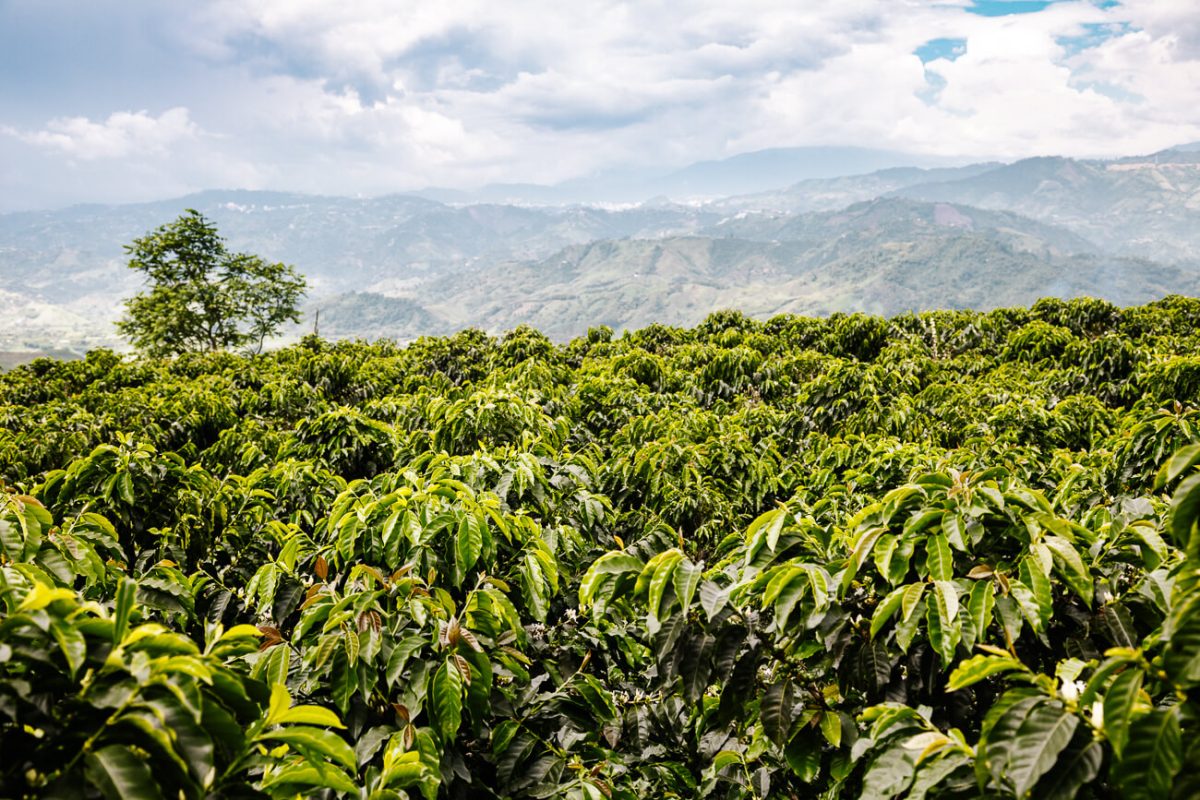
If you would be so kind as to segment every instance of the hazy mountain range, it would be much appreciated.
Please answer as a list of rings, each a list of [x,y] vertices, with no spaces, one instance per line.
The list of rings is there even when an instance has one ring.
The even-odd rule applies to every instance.
[[[937,307],[987,307],[1028,303],[1042,295],[1096,295],[1121,303],[1142,302],[1172,292],[1195,294],[1200,287],[1200,152],[1186,146],[1143,157],[1104,161],[1049,158],[966,165],[904,164],[902,155],[846,148],[764,151],[657,175],[613,174],[557,187],[489,187],[469,195],[437,190],[367,199],[240,191],[211,191],[163,202],[0,215],[0,351],[115,345],[111,324],[124,298],[139,290],[136,274],[124,267],[122,245],[193,207],[215,220],[233,248],[294,264],[311,281],[307,319],[291,336],[311,328],[317,308],[323,335],[409,338],[473,325],[496,331],[529,322],[562,339],[599,323],[627,329],[657,321],[691,325],[716,308],[733,307],[758,315],[862,310],[887,314]],[[590,196],[597,199],[643,198],[635,204],[564,203]]]

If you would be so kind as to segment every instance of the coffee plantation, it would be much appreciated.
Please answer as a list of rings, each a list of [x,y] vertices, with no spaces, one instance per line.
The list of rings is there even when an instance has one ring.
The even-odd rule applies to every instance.
[[[1094,300],[1043,300],[1029,309],[765,320],[719,311],[692,330],[655,325],[617,337],[604,326],[563,345],[525,327],[494,338],[476,330],[399,345],[306,340],[277,352],[131,359],[101,349],[75,362],[39,360],[0,377],[0,797],[702,798],[1198,798],[1200,783],[1200,299],[1171,297],[1133,309]]]

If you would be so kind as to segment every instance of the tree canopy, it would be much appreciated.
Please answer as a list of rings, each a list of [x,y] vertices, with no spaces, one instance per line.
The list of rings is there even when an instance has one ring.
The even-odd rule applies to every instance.
[[[212,351],[250,346],[260,351],[266,337],[277,334],[284,322],[299,322],[298,304],[306,288],[305,280],[293,268],[282,263],[272,263],[256,255],[229,252],[213,223],[191,208],[173,222],[167,223],[126,246],[130,267],[144,274],[150,288],[127,302],[125,316],[117,323],[118,331],[148,356],[176,355],[187,352]]]

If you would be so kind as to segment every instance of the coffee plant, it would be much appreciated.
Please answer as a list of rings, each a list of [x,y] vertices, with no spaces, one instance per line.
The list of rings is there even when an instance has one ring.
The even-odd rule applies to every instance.
[[[720,311],[692,330],[657,325],[618,336],[604,326],[561,346],[525,327],[496,338],[477,330],[401,345],[306,340],[278,352],[132,359],[101,350],[73,362],[41,360],[0,375],[0,796],[96,798],[712,798],[1197,798],[1200,786],[1200,300],[1177,297],[1131,309],[1092,300],[1043,300],[1029,309],[766,320]]]

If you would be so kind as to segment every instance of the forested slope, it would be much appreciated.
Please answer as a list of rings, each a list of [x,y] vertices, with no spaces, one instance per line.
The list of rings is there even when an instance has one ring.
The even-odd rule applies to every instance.
[[[616,339],[605,327],[560,346],[528,327],[494,338],[472,330],[409,345],[306,341],[262,356],[204,355],[128,361],[101,350],[76,363],[40,360],[0,376],[0,797],[125,797],[831,797],[1195,797],[1200,791],[1200,531],[1200,300],[1172,297],[1138,308],[1077,299],[995,311],[752,320],[732,311],[713,314],[693,330],[654,325]]]

